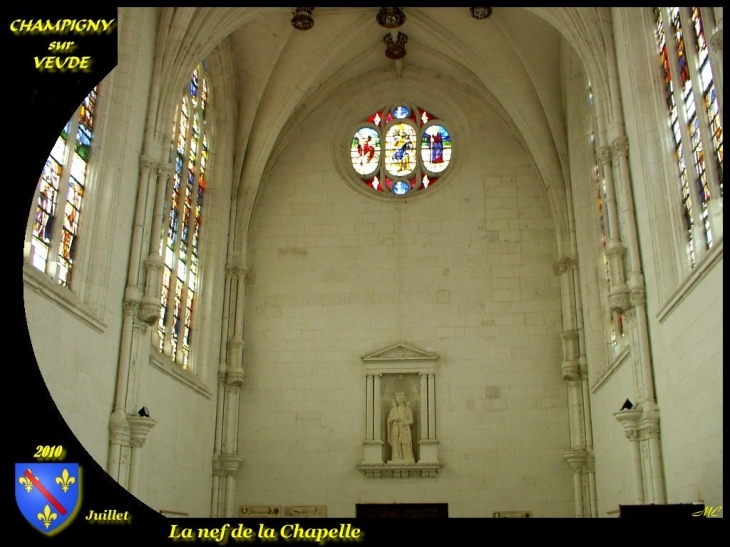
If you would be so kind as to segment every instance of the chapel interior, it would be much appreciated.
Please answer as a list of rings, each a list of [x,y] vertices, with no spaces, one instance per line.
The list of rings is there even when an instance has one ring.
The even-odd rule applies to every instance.
[[[25,316],[39,370],[62,417],[81,444],[111,477],[152,509],[172,517],[352,517],[382,505],[426,504],[453,517],[617,517],[622,505],[704,504],[723,505],[722,7],[410,8],[121,7],[117,11],[118,62],[69,121],[48,158],[29,209],[23,268]]]

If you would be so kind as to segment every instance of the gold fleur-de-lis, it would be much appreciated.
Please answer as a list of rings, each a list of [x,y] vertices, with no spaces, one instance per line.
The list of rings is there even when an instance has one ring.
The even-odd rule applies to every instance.
[[[58,484],[60,484],[63,492],[66,493],[68,492],[70,485],[74,484],[76,481],[75,477],[69,476],[69,473],[67,469],[63,469],[61,477],[56,477],[55,482]]]
[[[47,530],[51,526],[51,522],[57,519],[57,514],[52,512],[49,505],[46,505],[44,509],[43,513],[38,513],[37,518],[42,521]]]
[[[33,485],[31,481],[26,477],[25,476],[21,476],[20,478],[19,476],[19,481],[24,487],[26,491],[26,492],[30,493],[33,487]]]

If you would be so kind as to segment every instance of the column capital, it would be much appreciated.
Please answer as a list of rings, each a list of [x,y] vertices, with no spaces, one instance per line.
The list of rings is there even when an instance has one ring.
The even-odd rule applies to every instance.
[[[145,155],[141,155],[139,162],[140,167],[140,171],[142,175],[149,174],[154,167],[155,167],[156,163],[153,157]]]
[[[139,307],[138,319],[146,325],[153,325],[157,323],[160,317],[160,311],[161,305],[158,299],[151,299],[147,300],[143,299],[143,301]]]
[[[238,267],[236,270],[236,274],[239,279],[242,279],[244,283],[247,283],[249,279],[251,271],[250,268],[246,267]]]
[[[225,472],[224,467],[221,458],[221,452],[216,452],[213,456],[212,464],[213,470],[213,476],[218,477],[225,477]]]
[[[563,380],[568,381],[576,381],[581,379],[580,367],[578,361],[574,360],[564,360],[561,365],[561,375]]]
[[[234,277],[238,279],[243,278],[244,282],[247,282],[250,274],[250,268],[234,265],[226,265],[225,272],[226,270],[226,276],[230,277]]]
[[[155,252],[148,255],[144,262],[145,267],[150,270],[157,271],[161,271],[164,265],[164,261],[163,261],[161,256],[156,252]]]
[[[639,422],[639,427],[641,431],[641,437],[646,439],[653,438],[659,438],[660,434],[660,420],[657,408],[644,408],[644,415]]]
[[[158,174],[163,180],[167,178],[172,174],[173,170],[173,165],[169,163],[160,163],[158,166]]]
[[[139,306],[139,302],[135,300],[123,300],[123,315],[129,317],[133,317],[137,312]]]
[[[116,410],[111,414],[109,423],[110,431],[110,439],[112,444],[123,445],[121,446],[128,445],[131,436],[131,432],[129,424],[125,417],[124,411]]]
[[[611,148],[607,146],[601,146],[596,151],[597,158],[601,164],[610,164],[612,155]]]
[[[631,304],[629,292],[626,284],[612,286],[609,290],[609,304],[612,310],[618,313],[622,313],[631,308]]]
[[[660,436],[660,429],[658,424],[653,425],[643,426],[639,433],[639,439],[650,439],[654,438],[658,439]]]
[[[633,306],[644,306],[646,303],[646,292],[645,288],[641,287],[637,287],[630,290],[630,301]]]
[[[558,273],[561,274],[565,273],[569,270],[576,268],[577,264],[577,260],[571,256],[562,256],[557,259],[555,266]]]
[[[612,144],[614,153],[619,156],[624,156],[625,158],[628,154],[629,146],[628,139],[625,135],[614,140]]]
[[[244,377],[243,369],[234,370],[229,370],[226,375],[226,383],[228,386],[239,387],[243,384],[243,375]]]
[[[219,459],[220,463],[220,467],[226,477],[235,477],[239,468],[240,464],[243,463],[244,459],[243,457],[231,454],[220,454]]]
[[[617,256],[622,257],[626,250],[619,239],[615,238],[609,238],[606,245],[606,254],[610,259]]]

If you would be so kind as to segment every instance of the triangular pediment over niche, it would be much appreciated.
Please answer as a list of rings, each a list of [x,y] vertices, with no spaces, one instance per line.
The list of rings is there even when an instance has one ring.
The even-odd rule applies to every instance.
[[[402,342],[391,346],[387,347],[365,356],[361,357],[362,361],[366,363],[387,361],[391,362],[396,361],[435,361],[440,358],[437,354],[415,347]]]

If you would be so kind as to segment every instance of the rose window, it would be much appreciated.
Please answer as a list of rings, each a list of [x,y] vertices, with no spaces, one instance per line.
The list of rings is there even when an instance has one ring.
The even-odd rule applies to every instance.
[[[436,184],[450,164],[452,148],[451,135],[441,121],[428,111],[402,104],[389,109],[384,109],[376,112],[362,122],[352,138],[351,149],[351,160],[353,168],[366,186],[385,195],[403,196],[426,189]]]

